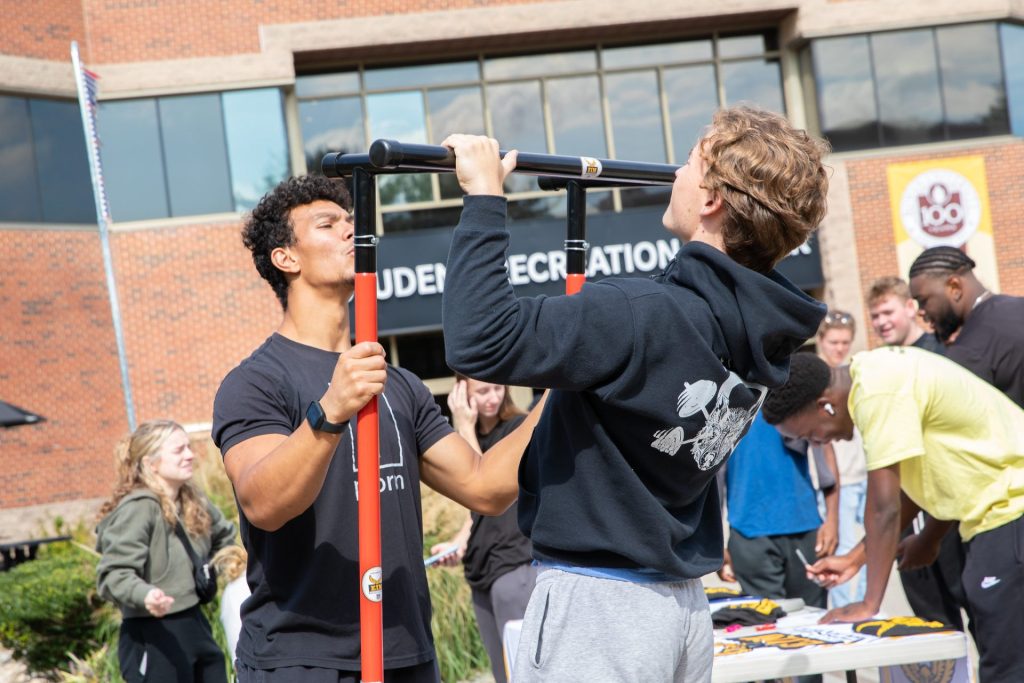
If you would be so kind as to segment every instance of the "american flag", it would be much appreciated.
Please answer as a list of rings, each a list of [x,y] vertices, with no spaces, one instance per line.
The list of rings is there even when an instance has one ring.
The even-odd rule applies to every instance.
[[[110,222],[110,210],[104,186],[100,156],[100,143],[96,126],[98,81],[99,76],[85,67],[80,60],[77,43],[72,42],[72,61],[77,73],[75,75],[78,82],[79,100],[83,115],[83,121],[89,153],[92,178],[101,220],[104,224]]]

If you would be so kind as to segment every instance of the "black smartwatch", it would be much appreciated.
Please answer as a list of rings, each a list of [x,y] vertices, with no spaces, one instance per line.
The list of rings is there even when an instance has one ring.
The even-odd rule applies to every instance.
[[[315,400],[310,403],[306,413],[307,420],[313,430],[336,434],[342,433],[347,426],[343,423],[340,424],[327,421],[325,414],[319,402]]]

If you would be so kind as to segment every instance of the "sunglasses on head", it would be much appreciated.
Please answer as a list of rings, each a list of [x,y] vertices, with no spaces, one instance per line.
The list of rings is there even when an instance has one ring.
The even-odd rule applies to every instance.
[[[852,324],[853,319],[851,314],[841,311],[829,311],[826,315],[824,320],[825,326],[848,326]]]

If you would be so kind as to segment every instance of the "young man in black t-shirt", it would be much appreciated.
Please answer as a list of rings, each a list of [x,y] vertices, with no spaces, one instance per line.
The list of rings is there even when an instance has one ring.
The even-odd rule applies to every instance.
[[[999,389],[1018,405],[1024,408],[1024,298],[995,294],[981,283],[974,274],[975,262],[960,249],[942,246],[930,248],[921,253],[911,266],[909,274],[911,291],[927,319],[934,325],[936,337],[947,343],[946,356]],[[949,342],[955,332],[955,341]]]
[[[242,607],[242,627],[237,650],[239,680],[275,683],[298,681],[358,682],[360,665],[355,437],[355,414],[374,396],[380,396],[380,470],[385,681],[395,683],[437,682],[438,676],[430,628],[430,603],[422,560],[422,518],[419,495],[420,481],[467,507],[487,514],[498,514],[516,499],[516,469],[535,422],[533,415],[483,458],[446,424],[428,389],[409,372],[386,365],[383,348],[375,342],[351,345],[347,304],[354,291],[353,227],[343,184],[317,176],[287,179],[261,200],[245,225],[243,239],[261,276],[271,284],[285,311],[278,330],[225,378],[215,400],[213,432],[239,505],[242,536],[250,557],[247,578],[253,594]]]

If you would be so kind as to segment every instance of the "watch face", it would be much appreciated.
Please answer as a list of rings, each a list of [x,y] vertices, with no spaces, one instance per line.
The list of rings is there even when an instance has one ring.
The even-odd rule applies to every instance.
[[[315,430],[319,430],[322,426],[325,419],[324,413],[321,407],[317,401],[312,401],[307,410],[307,418],[310,422],[310,426]]]

